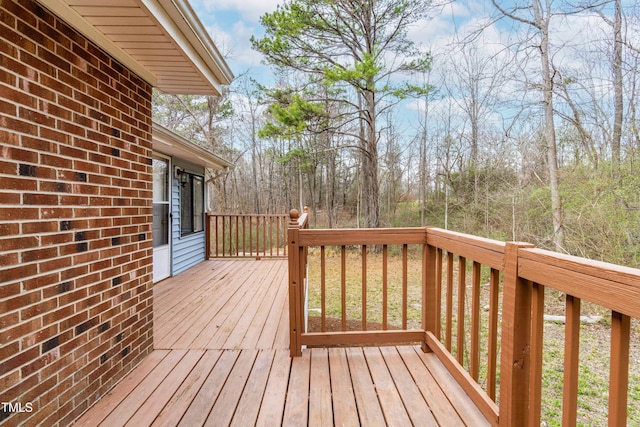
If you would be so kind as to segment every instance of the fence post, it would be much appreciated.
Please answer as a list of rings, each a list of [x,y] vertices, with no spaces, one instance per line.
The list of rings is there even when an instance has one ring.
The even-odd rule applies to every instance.
[[[300,214],[297,209],[292,209],[289,215],[290,219],[288,227],[288,242],[289,252],[288,256],[289,272],[289,309],[290,331],[290,356],[293,357],[301,356],[301,346],[299,343],[299,336],[302,331],[302,319],[299,318],[299,308],[302,303],[300,288],[304,285],[300,283],[301,272],[299,271],[300,265],[300,253],[298,244],[299,230],[300,226],[298,220]]]
[[[529,403],[529,390],[531,343],[531,287],[529,282],[519,277],[518,270],[518,251],[522,248],[530,248],[534,246],[527,243],[507,242],[505,249],[505,261],[502,318],[501,354],[500,363],[500,397],[499,426],[510,426],[525,425],[528,419]]]

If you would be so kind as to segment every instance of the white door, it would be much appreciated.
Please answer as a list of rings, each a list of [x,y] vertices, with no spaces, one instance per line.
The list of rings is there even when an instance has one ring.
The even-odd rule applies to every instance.
[[[170,225],[170,163],[169,159],[154,156],[153,161],[153,279],[154,283],[170,276],[171,272],[170,261],[171,252],[170,247],[170,238],[171,234]]]

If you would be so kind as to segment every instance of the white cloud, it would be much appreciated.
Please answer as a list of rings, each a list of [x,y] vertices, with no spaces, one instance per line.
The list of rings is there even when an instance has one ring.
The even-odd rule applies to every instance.
[[[252,49],[250,39],[256,32],[256,28],[241,21],[237,21],[231,25],[231,28],[228,32],[216,24],[208,26],[207,29],[216,45],[230,64],[234,65],[236,70],[259,66],[263,56],[258,52]]]
[[[214,12],[217,11],[234,11],[238,13],[242,19],[251,22],[258,22],[260,16],[267,12],[271,12],[275,10],[278,4],[284,3],[282,0],[201,0],[207,9]]]

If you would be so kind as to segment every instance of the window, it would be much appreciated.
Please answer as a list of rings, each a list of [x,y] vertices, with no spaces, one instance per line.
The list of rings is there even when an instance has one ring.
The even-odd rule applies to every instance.
[[[181,232],[181,236],[203,231],[204,229],[204,184],[203,177],[191,174],[183,171],[180,177],[181,191],[181,219],[180,223]]]
[[[169,176],[168,172],[169,168],[169,163],[167,159],[153,157],[153,167],[153,248],[169,244],[169,212],[170,208],[169,193]]]

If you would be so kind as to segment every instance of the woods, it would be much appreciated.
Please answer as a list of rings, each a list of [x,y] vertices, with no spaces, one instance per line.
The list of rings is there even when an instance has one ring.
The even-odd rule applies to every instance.
[[[484,16],[470,19],[444,41],[421,40],[420,34],[444,6],[422,1],[319,1],[292,0],[260,18],[265,34],[252,37],[253,48],[261,52],[275,74],[274,82],[259,82],[248,76],[239,77],[224,98],[175,97],[156,92],[154,118],[234,162],[235,169],[221,176],[209,177],[213,211],[240,213],[282,213],[308,204],[312,213],[311,225],[321,227],[353,226],[358,227],[431,225],[498,239],[530,241],[543,248],[634,266],[638,264],[640,229],[638,95],[640,23],[637,4],[620,1],[577,5],[539,0],[505,3],[494,0]]]

